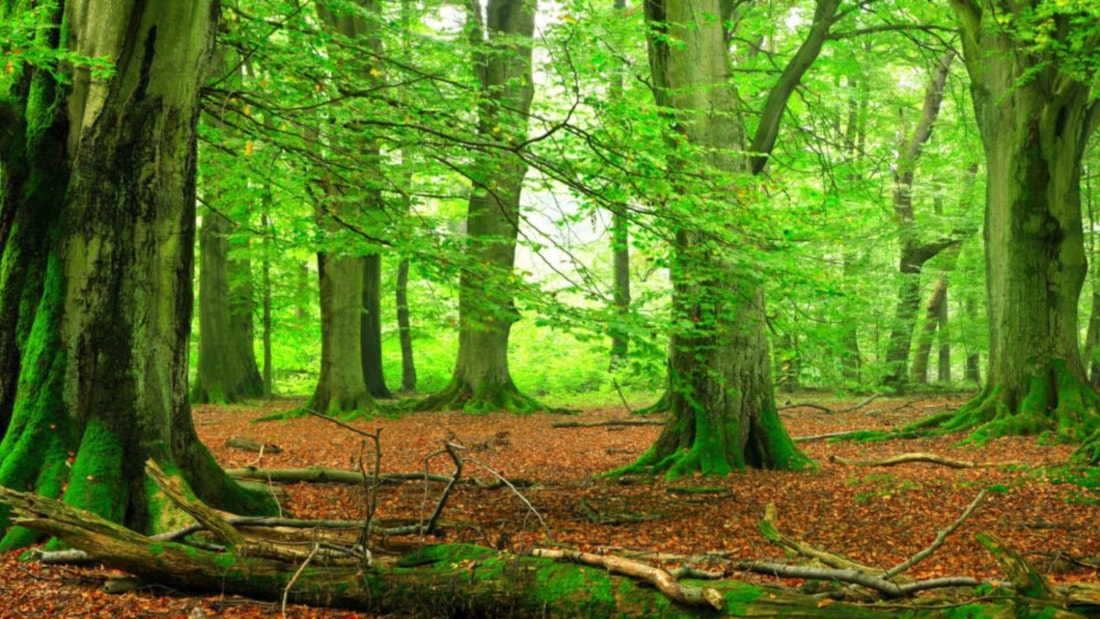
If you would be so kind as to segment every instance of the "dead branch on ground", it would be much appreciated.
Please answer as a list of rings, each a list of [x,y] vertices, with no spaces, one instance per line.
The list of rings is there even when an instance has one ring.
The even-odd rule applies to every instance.
[[[937,454],[921,452],[909,452],[877,460],[858,460],[848,459],[833,455],[828,458],[832,462],[852,466],[864,466],[887,467],[906,463],[919,462],[934,464],[956,469],[973,468],[990,468],[1014,466],[1018,466],[1025,463],[1018,461],[981,462],[948,458]]]
[[[551,423],[551,427],[556,428],[578,428],[601,427],[649,426],[660,426],[665,425],[666,421],[660,420],[636,419],[614,419],[606,421],[592,422],[564,421]]]

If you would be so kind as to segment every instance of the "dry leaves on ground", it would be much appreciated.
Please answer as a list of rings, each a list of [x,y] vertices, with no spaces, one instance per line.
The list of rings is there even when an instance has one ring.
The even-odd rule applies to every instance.
[[[1005,438],[980,447],[959,445],[960,436],[866,443],[812,441],[801,445],[820,465],[809,472],[748,471],[725,478],[627,484],[598,478],[598,474],[630,463],[656,439],[660,426],[607,426],[555,428],[550,424],[568,419],[557,415],[468,415],[455,412],[383,417],[352,423],[365,431],[381,431],[382,473],[451,472],[452,462],[438,453],[445,440],[465,446],[466,474],[490,483],[496,474],[532,484],[520,490],[545,521],[554,541],[588,551],[612,548],[694,554],[721,550],[732,557],[783,560],[782,552],[764,539],[757,528],[768,502],[777,506],[781,531],[797,540],[874,566],[891,567],[930,544],[938,530],[953,522],[982,488],[993,487],[987,502],[932,556],[909,573],[917,578],[950,575],[999,578],[998,567],[974,539],[974,532],[990,530],[1021,551],[1056,582],[1099,579],[1100,535],[1093,525],[1097,495],[1047,477],[1042,467],[1064,465],[1073,446],[1039,444],[1034,438]],[[110,595],[99,591],[104,579],[118,574],[96,567],[47,566],[20,562],[11,553],[0,571],[0,617],[278,617],[279,605],[216,595],[192,596],[155,584],[133,593]],[[226,468],[257,466],[276,468],[320,466],[356,470],[373,460],[373,448],[355,434],[312,416],[281,422],[251,423],[255,418],[298,404],[284,401],[262,407],[195,407],[195,421],[199,434]],[[466,541],[519,551],[547,540],[538,520],[510,488],[482,489],[467,483],[457,488],[443,515],[445,541]],[[877,400],[853,411],[832,413],[809,407],[792,407],[781,414],[793,437],[859,429],[888,429],[960,403],[942,398],[914,402]],[[365,510],[364,489],[354,486],[299,484],[290,486],[282,508],[300,518],[361,518]],[[432,507],[441,485],[409,482],[381,487],[377,517],[392,522],[422,518]],[[848,466],[829,459],[874,460],[906,452],[929,452],[964,460],[1025,462],[1019,467],[954,469],[922,462],[880,467]],[[286,615],[293,617],[358,617],[356,613],[293,606]],[[280,453],[255,453],[225,445],[231,437],[279,446]],[[624,418],[624,410],[586,410],[580,419],[590,422]],[[766,577],[737,574],[738,578],[767,582]],[[439,541],[412,539],[404,544]]]

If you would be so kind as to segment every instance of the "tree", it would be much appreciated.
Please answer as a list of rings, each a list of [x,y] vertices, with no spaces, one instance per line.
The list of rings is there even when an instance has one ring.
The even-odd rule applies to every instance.
[[[187,349],[192,303],[197,95],[213,40],[216,3],[203,0],[192,3],[96,3],[76,0],[40,13],[43,45],[84,57],[99,54],[115,60],[111,75],[77,65],[68,74],[51,66],[24,65],[2,79],[4,113],[16,120],[0,143],[0,220],[7,221],[3,242],[2,316],[15,315],[14,346],[1,349],[7,368],[18,355],[16,392],[0,399],[12,402],[11,421],[0,445],[0,486],[39,492],[139,529],[156,529],[170,513],[146,480],[142,464],[151,457],[188,482],[196,495],[221,507],[248,512],[272,511],[270,498],[248,494],[225,475],[195,436],[187,394]],[[10,547],[30,541],[27,530],[11,529],[1,545]],[[0,2],[0,19],[24,9],[26,2]],[[60,84],[55,74],[71,79],[71,85]]]
[[[508,343],[512,324],[519,318],[514,302],[514,259],[520,219],[519,204],[527,164],[511,155],[509,149],[527,139],[528,117],[534,93],[531,63],[536,3],[532,0],[489,0],[483,15],[480,3],[471,0],[467,5],[469,34],[477,55],[475,62],[480,88],[477,124],[480,138],[501,148],[475,151],[468,175],[473,184],[466,216],[466,258],[459,285],[459,348],[453,376],[448,386],[417,404],[420,410],[458,408],[470,411],[509,410],[528,413],[542,405],[517,391],[508,367]]]
[[[949,51],[935,67],[926,91],[919,120],[911,135],[905,138],[904,123],[900,134],[902,138],[894,178],[893,206],[899,239],[898,290],[895,315],[889,338],[886,360],[889,368],[883,382],[890,387],[902,388],[908,376],[907,364],[920,304],[920,275],[925,264],[944,250],[959,243],[958,239],[950,236],[922,243],[914,213],[912,190],[917,162],[925,145],[930,138],[939,114],[949,69],[955,54]]]
[[[748,465],[764,468],[799,468],[809,463],[786,434],[775,408],[762,281],[742,257],[735,262],[727,247],[715,244],[707,230],[680,224],[674,231],[672,273],[673,286],[673,325],[669,357],[671,418],[654,445],[627,470],[666,471],[669,478],[697,472],[719,476]],[[717,175],[721,192],[707,193],[705,202],[672,203],[687,212],[707,210],[710,217],[734,217],[737,199],[751,201],[751,189],[744,180],[763,170],[773,149],[787,100],[820,51],[840,1],[824,0],[818,2],[809,35],[789,62],[764,103],[759,126],[749,141],[735,91],[732,87],[721,1],[654,0],[645,4],[650,62],[656,100],[675,120],[675,134],[671,139],[677,164],[703,170],[701,176]]]
[[[246,397],[262,396],[263,383],[256,364],[252,341],[253,329],[250,273],[246,270],[242,273],[242,261],[229,259],[232,224],[223,214],[208,210],[204,218],[200,234],[199,295],[199,348],[196,380],[191,392],[192,401],[198,403],[232,403]],[[235,274],[236,286],[231,285],[230,264],[235,266]]]
[[[1088,63],[1096,56],[1095,9],[1072,2],[1064,7],[1045,1],[1016,2],[953,0],[952,5],[962,31],[963,55],[970,78],[973,103],[985,150],[987,181],[984,231],[990,323],[989,376],[980,394],[955,414],[935,417],[926,423],[952,430],[975,428],[979,437],[1050,432],[1063,439],[1081,440],[1097,429],[1100,398],[1087,382],[1078,346],[1077,306],[1086,270],[1081,211],[1081,162],[1086,142],[1100,120],[1100,107],[1095,98]],[[1082,453],[1094,461],[1100,459],[1098,435],[1092,437]]]

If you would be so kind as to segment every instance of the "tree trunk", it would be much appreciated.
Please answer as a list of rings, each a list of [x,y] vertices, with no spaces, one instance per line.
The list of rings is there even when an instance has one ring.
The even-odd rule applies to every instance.
[[[947,75],[955,54],[949,51],[936,67],[926,90],[920,118],[911,136],[905,137],[904,121],[901,130],[902,142],[894,175],[895,187],[893,202],[899,242],[899,269],[898,292],[894,319],[888,341],[886,359],[888,371],[883,381],[884,386],[900,390],[905,387],[909,354],[920,303],[921,272],[925,263],[951,244],[943,239],[930,243],[921,243],[912,201],[912,190],[916,166],[924,146],[930,138],[941,107]]]
[[[776,411],[765,322],[763,281],[744,266],[738,267],[699,230],[676,230],[671,275],[673,286],[673,327],[670,342],[670,420],[653,446],[627,470],[663,471],[670,478],[693,474],[724,475],[748,465],[765,468],[798,468],[809,463],[786,434]],[[645,4],[649,56],[657,103],[679,113],[676,132],[693,150],[686,157],[723,176],[749,176],[767,162],[740,152],[770,153],[779,122],[770,115],[781,115],[790,93],[819,50],[837,3],[821,3],[814,19],[824,18],[782,76],[779,85],[771,92],[752,148],[748,149],[736,94],[731,87],[724,28],[717,16],[723,15],[721,1],[654,0]]]
[[[1089,384],[1095,389],[1100,388],[1100,290],[1094,290],[1091,296],[1091,309],[1086,333],[1085,352],[1085,360],[1088,365]]]
[[[256,361],[254,336],[255,332],[255,310],[254,287],[252,280],[251,258],[245,256],[233,258],[233,249],[231,245],[228,264],[229,302],[229,313],[231,353],[240,374],[241,396],[253,398],[261,396],[263,392],[263,381]]]
[[[613,302],[616,314],[610,325],[611,340],[610,359],[610,369],[614,370],[626,363],[629,350],[629,335],[625,324],[629,317],[631,300],[630,283],[630,222],[623,204],[611,210],[611,242],[613,258]],[[612,82],[610,97],[613,102],[622,99],[624,84],[623,74],[626,69],[625,65],[615,76]],[[616,12],[623,12],[626,8],[626,0],[614,0],[613,7]]]
[[[320,278],[321,337],[321,368],[318,384],[308,406],[321,413],[337,416],[371,409],[376,405],[365,385],[361,354],[361,339],[363,286],[365,262],[361,256],[332,256],[318,253],[318,267]]]
[[[1080,197],[1081,163],[1085,143],[1096,127],[1098,106],[1090,94],[1090,85],[1060,68],[1063,59],[1055,57],[1054,46],[1032,54],[1030,46],[1000,25],[1006,19],[1026,20],[1027,3],[1019,5],[997,2],[989,6],[961,0],[952,3],[964,31],[964,54],[970,77],[976,117],[985,147],[987,178],[985,233],[987,287],[990,316],[989,374],[984,390],[953,417],[931,421],[952,430],[977,427],[976,437],[1052,432],[1062,439],[1080,441],[1098,428],[1097,408],[1100,398],[1088,385],[1078,347],[1077,306],[1086,270]],[[1100,457],[1095,436],[1082,454],[1094,462]],[[1059,24],[1051,36],[1066,37],[1066,24]]]
[[[381,315],[381,256],[377,254],[369,254],[363,258],[364,270],[360,341],[361,361],[366,388],[373,398],[386,399],[393,397],[385,382],[382,361]]]
[[[928,384],[927,373],[934,338],[938,330],[940,336],[940,346],[938,364],[938,380],[943,383],[950,382],[950,349],[946,331],[948,314],[947,309],[948,275],[954,270],[961,248],[961,242],[949,247],[944,260],[943,273],[936,281],[926,305],[923,329],[918,333],[916,349],[909,379],[916,384]]]
[[[191,392],[191,401],[198,403],[233,403],[247,397],[256,397],[262,394],[262,384],[256,364],[252,344],[253,329],[250,272],[241,273],[241,260],[229,260],[229,236],[232,230],[232,222],[219,213],[208,211],[204,217],[200,235],[199,302],[199,348],[196,380]]]
[[[419,410],[460,408],[473,413],[500,409],[526,413],[541,408],[541,404],[517,391],[508,368],[508,347],[511,325],[518,319],[513,292],[515,248],[520,218],[519,205],[526,164],[506,153],[480,151],[475,153],[470,176],[473,183],[466,218],[466,264],[459,281],[459,349],[451,384],[418,404]],[[483,18],[480,3],[471,2],[467,7],[474,26],[469,28],[472,42],[481,51],[476,65],[484,100],[478,109],[478,132],[484,139],[515,144],[527,138],[528,116],[533,96],[531,59],[536,3],[530,0],[488,0]]]
[[[27,161],[0,161],[7,186],[11,170],[34,169],[35,162],[53,161],[50,182],[56,219],[22,211],[48,205],[23,202],[15,206],[14,221],[39,226],[26,232],[49,241],[40,246],[9,233],[4,254],[23,268],[34,264],[37,248],[45,248],[40,294],[20,309],[20,322],[31,322],[20,354],[20,373],[11,424],[0,446],[0,486],[39,492],[141,530],[157,528],[168,514],[147,483],[141,463],[153,456],[187,479],[196,494],[214,505],[248,511],[269,511],[275,506],[266,497],[249,495],[227,477],[195,436],[188,403],[187,358],[192,301],[197,95],[213,39],[215,10],[213,3],[201,0],[191,3],[109,4],[73,1],[64,4],[66,28],[76,54],[110,57],[117,62],[111,78],[92,77],[87,69],[76,69],[70,89],[45,97],[15,92],[20,115],[34,141],[27,144]],[[28,543],[34,538],[23,528],[10,529],[0,546],[7,548]],[[47,30],[59,30],[63,15],[56,11],[52,24],[41,24]],[[40,196],[24,179],[21,195]]]
[[[935,335],[940,325],[940,315],[946,303],[947,285],[946,277],[941,276],[935,283],[926,305],[923,328],[918,335],[914,359],[910,371],[910,380],[914,383],[923,385],[928,383],[927,373],[932,346]]]
[[[410,265],[409,259],[404,259],[399,263],[395,289],[395,299],[399,340],[401,352],[402,370],[400,393],[411,394],[416,392],[417,377],[415,368],[410,315],[408,303],[408,276]]]

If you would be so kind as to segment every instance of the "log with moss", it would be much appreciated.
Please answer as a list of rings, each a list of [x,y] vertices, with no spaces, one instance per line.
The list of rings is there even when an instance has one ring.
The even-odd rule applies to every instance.
[[[1085,616],[1097,606],[1052,592],[1052,599],[1006,596],[982,601],[932,605],[908,604],[855,605],[775,587],[763,587],[735,581],[670,581],[666,574],[658,574],[658,589],[617,574],[630,573],[613,562],[595,568],[574,562],[585,558],[575,553],[545,553],[567,560],[522,556],[466,544],[427,546],[396,561],[371,561],[369,554],[336,556],[318,544],[281,552],[277,543],[253,538],[251,532],[231,532],[218,525],[214,536],[227,546],[221,551],[148,538],[90,513],[41,496],[0,488],[0,501],[11,506],[21,525],[56,537],[114,568],[192,591],[216,591],[272,599],[284,598],[299,603],[414,616],[621,616],[646,617],[745,616],[824,617],[929,617],[1029,615],[1059,612],[1059,616]],[[191,503],[188,510],[202,521],[214,518],[215,514]],[[703,603],[693,604],[693,592],[704,592]],[[667,594],[678,590],[686,595],[676,602]]]

